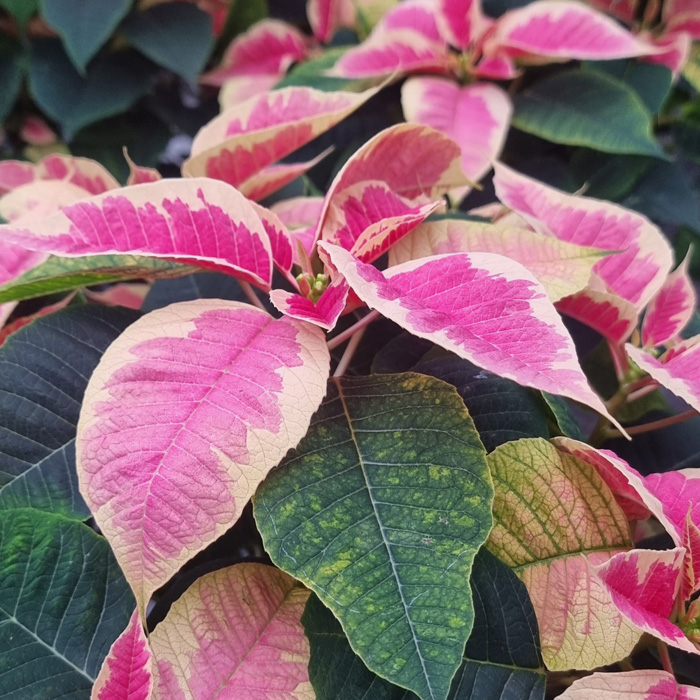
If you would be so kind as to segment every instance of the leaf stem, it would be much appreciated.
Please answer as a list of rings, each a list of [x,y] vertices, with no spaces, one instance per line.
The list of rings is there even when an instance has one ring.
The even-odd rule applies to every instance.
[[[655,421],[636,426],[626,428],[628,435],[637,435],[665,428],[685,421],[699,415],[693,408],[682,413]],[[621,437],[622,435],[618,430],[614,429],[606,430],[606,437]]]
[[[255,306],[262,310],[266,311],[265,307],[258,297],[251,285],[247,282],[242,280],[238,280],[240,286],[242,290],[250,302]]]
[[[350,327],[336,336],[327,341],[327,346],[330,351],[334,349],[350,338],[356,333],[375,320],[380,317],[379,312],[372,310]]]
[[[657,650],[664,670],[670,674],[675,677],[673,668],[667,644],[659,640],[657,643]]]
[[[343,354],[333,375],[333,377],[342,377],[350,364],[366,330],[366,326],[359,329],[351,338]]]

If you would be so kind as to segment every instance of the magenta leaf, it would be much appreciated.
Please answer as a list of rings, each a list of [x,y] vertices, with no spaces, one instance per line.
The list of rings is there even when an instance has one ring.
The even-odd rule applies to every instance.
[[[407,80],[402,87],[402,106],[406,120],[428,125],[446,134],[460,146],[462,157],[462,169],[466,176],[475,182],[480,180],[491,168],[492,161],[500,154],[510,123],[512,104],[507,94],[497,86],[483,83],[477,83],[463,87],[451,80],[435,77],[420,77]]]
[[[496,164],[494,182],[498,199],[521,215],[538,231],[576,244],[598,248],[617,253],[601,260],[594,269],[612,292],[635,305],[638,310],[643,309],[661,287],[672,264],[673,256],[669,245],[659,229],[639,214],[607,202],[564,193],[518,173],[501,164]]]
[[[624,343],[630,336],[637,326],[638,314],[633,304],[618,296],[607,292],[588,289],[559,300],[556,307],[560,312],[585,324],[599,333],[605,338],[616,344]]]
[[[579,365],[573,343],[541,284],[521,265],[505,257],[488,253],[452,254],[430,257],[396,266],[383,273],[370,265],[363,263],[341,248],[322,242],[321,247],[360,299],[418,337],[426,338],[483,368],[527,386],[572,398],[608,417],[604,404],[589,386]]]
[[[62,208],[60,212],[22,226],[21,222],[0,227],[0,232],[7,241],[33,249],[68,257],[95,255],[106,253],[130,253],[170,259],[226,272],[264,288],[269,288],[272,274],[270,243],[265,228],[252,204],[235,189],[224,183],[206,179],[189,180],[166,180],[133,186],[96,196]]]
[[[306,297],[281,290],[273,290],[270,294],[270,299],[273,305],[282,313],[293,318],[310,322],[327,330],[332,330],[336,324],[345,307],[348,296],[348,285],[341,277],[327,287],[316,303]]]
[[[178,303],[148,314],[127,329],[105,353],[87,388],[79,425],[76,449],[81,492],[112,547],[143,612],[152,592],[166,582],[185,562],[233,525],[259,482],[303,436],[325,392],[330,359],[322,332],[312,325],[287,318],[276,320],[257,308],[239,303],[216,300]]]
[[[700,689],[695,687],[680,685],[671,674],[660,670],[637,670],[623,673],[603,673],[599,672],[577,680],[558,698],[562,700],[700,700]]]
[[[471,44],[479,37],[485,29],[487,22],[482,13],[480,0],[438,0],[437,7],[437,22],[442,34],[450,45],[463,49],[469,49]]]
[[[136,610],[131,618],[127,627],[114,643],[104,661],[91,693],[91,700],[151,700],[153,687],[152,668],[152,656],[139,614]]]

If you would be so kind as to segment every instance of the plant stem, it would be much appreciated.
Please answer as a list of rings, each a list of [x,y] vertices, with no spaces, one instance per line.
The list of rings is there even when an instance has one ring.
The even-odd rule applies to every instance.
[[[327,346],[330,351],[334,349],[350,338],[357,332],[381,316],[378,311],[371,311],[353,325],[336,336],[327,341]]]
[[[629,435],[637,435],[657,430],[683,422],[698,415],[697,411],[692,409],[682,413],[662,419],[637,426],[628,427],[626,430]],[[622,435],[617,429],[611,429],[606,432],[606,437],[621,437]]]
[[[674,672],[669,653],[667,644],[659,640],[657,643],[657,648],[662,665],[664,670],[670,674],[675,677]]]
[[[333,375],[333,377],[342,377],[345,373],[354,355],[367,327],[362,327],[352,336],[343,354]]]
[[[239,284],[242,290],[245,294],[249,301],[255,306],[263,310],[266,310],[264,306],[260,300],[252,287],[248,282],[239,279]]]

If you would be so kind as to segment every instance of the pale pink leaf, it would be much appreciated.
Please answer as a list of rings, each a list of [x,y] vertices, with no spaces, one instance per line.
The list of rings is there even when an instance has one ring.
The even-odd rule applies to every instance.
[[[450,71],[450,56],[446,44],[428,38],[421,33],[408,29],[401,29],[370,37],[360,45],[346,52],[328,73],[332,76],[348,78],[367,78],[418,72],[444,74]]]
[[[106,352],[88,385],[80,418],[76,447],[80,489],[103,534],[107,537],[143,612],[152,592],[162,585],[187,561],[231,527],[265,475],[305,434],[312,415],[324,397],[330,359],[322,331],[312,325],[287,318],[277,320],[255,307],[234,302],[213,300],[178,303],[143,316],[115,341]]]
[[[352,27],[355,17],[354,0],[307,0],[306,9],[308,19],[315,37],[321,42],[326,43],[331,39],[339,27]]]
[[[537,0],[507,13],[498,20],[494,36],[489,39],[490,43],[498,47],[534,55],[568,59],[581,59],[606,60],[645,55],[655,51],[652,46],[636,37],[613,20],[580,2],[565,0]]]
[[[678,684],[674,677],[665,671],[657,670],[639,670],[621,673],[599,672],[575,681],[563,694],[559,696],[560,700],[700,700],[700,688]]]
[[[0,198],[0,216],[7,221],[16,224],[39,220],[57,212],[63,207],[90,197],[90,193],[82,188],[64,180],[37,180],[30,183],[19,186]]]
[[[574,399],[609,417],[603,403],[590,387],[579,365],[573,343],[560,318],[541,285],[529,271],[518,263],[502,256],[489,253],[449,254],[412,261],[394,267],[383,273],[370,265],[363,263],[341,248],[325,243],[318,243],[361,300],[418,337],[426,338],[483,368],[527,386]]]
[[[219,93],[219,102],[221,111],[240,104],[253,97],[272,90],[278,82],[282,79],[284,74],[272,74],[268,75],[237,76],[226,80]]]
[[[695,410],[700,411],[700,342],[696,341],[691,345],[673,349],[659,360],[644,351],[630,344],[625,345],[629,356],[638,366],[664,387],[687,402]]]
[[[239,185],[240,192],[253,201],[259,201],[269,196],[311,169],[333,151],[333,147],[329,147],[314,158],[306,162],[277,164],[268,166]]]
[[[119,187],[119,183],[106,168],[96,161],[86,158],[62,154],[52,154],[47,156],[36,166],[38,177],[45,180],[64,180],[85,190],[91,194],[99,194]]]
[[[271,206],[271,209],[290,230],[309,227],[316,224],[320,216],[323,209],[324,201],[323,197],[313,197],[301,196],[277,202]]]
[[[39,178],[34,164],[22,161],[10,160],[0,161],[0,194],[10,191],[21,185],[27,184]]]
[[[260,564],[246,563],[219,570],[199,578],[172,606],[165,618],[149,637],[154,656],[155,700],[314,700],[315,695],[308,677],[309,645],[300,621],[310,592],[279,569]]]
[[[588,284],[592,268],[601,256],[600,251],[571,244],[522,228],[455,219],[443,219],[423,223],[394,245],[389,252],[389,262],[391,266],[431,255],[462,252],[490,252],[508,257],[520,263],[534,274],[545,288],[549,297],[553,302],[579,291]]]
[[[687,652],[700,654],[700,650],[693,645],[678,626],[669,621],[679,588],[685,549],[677,548],[665,551],[643,550],[633,550],[616,554],[609,561],[592,568],[608,590],[614,603],[625,618],[643,632],[650,634],[675,647]]]
[[[95,255],[105,253],[130,253],[170,259],[226,272],[265,288],[270,287],[272,271],[270,244],[262,222],[251,203],[236,190],[225,183],[207,179],[181,180],[177,179],[137,185],[96,196],[62,208],[61,212],[23,226],[10,224],[0,227],[0,233],[6,240],[33,249],[68,257]]]
[[[462,157],[462,170],[470,180],[479,181],[492,167],[492,162],[501,152],[510,123],[512,104],[507,94],[495,85],[479,83],[463,87],[451,80],[434,77],[420,77],[407,80],[403,85],[401,99],[406,120],[428,125],[446,134],[460,146]]]
[[[103,663],[98,676],[92,689],[91,700],[151,700],[153,687],[152,666],[152,656],[139,614],[137,609],[133,614],[124,632],[116,639]]]
[[[480,0],[438,0],[437,7],[437,22],[442,34],[452,46],[461,49],[468,49],[475,41],[483,31],[484,19],[482,15]]]
[[[432,41],[444,44],[445,40],[439,28],[434,0],[402,0],[384,14],[373,30],[370,39],[397,31],[410,30]]]
[[[592,466],[605,482],[614,495],[617,502],[629,520],[633,521],[646,519],[653,514],[669,532],[677,545],[683,540],[675,534],[675,526],[666,514],[662,503],[645,483],[645,478],[625,461],[609,450],[594,448],[582,442],[565,437],[557,437],[552,440],[560,451],[565,451]]]
[[[616,345],[626,341],[637,326],[638,314],[633,304],[616,295],[605,292],[590,290],[585,290],[562,299],[557,304],[557,309],[562,313],[588,326]]]
[[[678,336],[689,322],[694,312],[697,303],[695,289],[687,271],[689,255],[684,260],[675,271],[669,274],[663,285],[647,307],[642,327],[642,342],[645,347],[652,347],[664,344]]]
[[[222,180],[237,187],[244,186],[247,180],[298,149],[332,127],[358,108],[375,93],[374,89],[359,93],[341,92],[325,92],[305,87],[290,87],[256,96],[240,104],[227,109],[199,131],[192,144],[192,155],[183,166],[183,174],[189,177],[205,176]]]
[[[141,184],[149,182],[155,182],[162,179],[162,177],[156,169],[147,167],[139,166],[131,159],[125,146],[122,153],[129,166],[130,173],[127,181],[127,185],[132,185]]]
[[[270,298],[273,305],[282,313],[296,319],[307,321],[327,330],[332,330],[335,326],[346,305],[349,289],[347,284],[341,276],[330,284],[315,304],[309,299],[298,294],[293,294],[279,289],[271,291]]]
[[[338,191],[334,191],[329,203],[324,224],[324,231],[331,231],[325,240],[343,247],[365,262],[371,262],[377,259],[392,245],[399,240],[443,205],[443,201],[435,201],[422,204],[412,202],[398,195],[384,183],[368,181],[359,183]]]
[[[201,83],[219,86],[230,78],[242,76],[253,76],[282,75],[294,63],[302,60],[306,57],[308,49],[306,37],[293,26],[282,21],[274,19],[265,19],[255,24],[246,32],[238,36],[227,49],[220,65],[200,78]]]
[[[372,201],[368,198],[366,203],[369,207],[362,216],[363,220],[379,222],[386,211],[391,216],[397,216],[401,205],[408,214],[408,207],[418,208],[422,205],[435,200],[453,188],[469,184],[461,170],[459,145],[440,132],[427,126],[403,123],[389,128],[379,133],[355,152],[336,176],[327,193],[317,227],[317,238],[338,241],[336,231],[348,225],[352,216],[343,209],[345,204],[350,198],[363,200],[362,188],[376,188],[376,202],[381,202],[382,209],[375,217],[371,213]],[[350,228],[349,239],[354,242],[360,232],[356,226]],[[355,211],[363,210],[362,206],[352,206]],[[417,200],[411,204],[405,200]],[[349,245],[345,240],[342,245]]]
[[[505,204],[520,214],[538,231],[573,243],[615,252],[597,263],[595,270],[611,291],[634,304],[640,311],[661,287],[673,263],[673,253],[667,241],[656,226],[640,214],[608,202],[564,193],[514,171],[500,163],[495,165],[496,174],[494,180],[497,196]]]
[[[494,482],[494,526],[486,546],[502,561],[513,568],[526,585],[537,617],[543,660],[550,670],[589,669],[619,661],[630,653],[642,634],[621,615],[603,584],[591,569],[591,565],[602,564],[619,552],[629,549],[632,544],[627,520],[600,476],[586,463],[555,448],[549,441],[540,438],[518,440],[503,444],[489,454],[488,460]]]
[[[46,146],[54,143],[59,140],[56,134],[41,117],[34,115],[28,115],[23,121],[20,132],[20,137],[26,142],[31,145],[38,146]]]

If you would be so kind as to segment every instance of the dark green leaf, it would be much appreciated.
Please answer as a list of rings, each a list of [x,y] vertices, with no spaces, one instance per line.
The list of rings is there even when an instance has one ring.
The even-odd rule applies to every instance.
[[[621,59],[609,61],[592,61],[584,64],[585,69],[603,73],[625,83],[635,91],[651,114],[657,114],[661,109],[670,91],[673,77],[670,69],[662,65],[639,61],[634,59]]]
[[[676,143],[684,157],[685,157],[700,163],[700,109],[694,109],[686,114],[673,125],[673,133]]]
[[[330,380],[328,394],[301,443],[263,483],[254,498],[254,513],[267,551],[276,564],[309,586],[340,620],[353,648],[372,671],[426,699],[445,699],[473,622],[473,603],[468,583],[474,556],[491,529],[492,490],[483,447],[463,403],[452,386],[422,375],[410,373]]]
[[[0,696],[12,700],[89,700],[92,686],[110,646],[125,627],[135,607],[134,599],[106,541],[85,525],[56,515],[26,509],[0,513]]]
[[[397,373],[411,370],[425,355],[434,345],[430,340],[420,338],[406,331],[402,331],[399,335],[389,341],[375,354],[371,367],[372,373],[380,374]]]
[[[189,274],[194,268],[160,259],[137,256],[116,254],[70,258],[53,257],[14,280],[0,287],[0,303],[37,297],[76,289],[82,287],[142,278],[177,277]]]
[[[2,88],[0,91],[0,121],[4,121],[12,109],[16,101],[20,91],[24,74],[24,69],[22,53],[19,45],[12,42],[2,42],[0,49],[0,85]]]
[[[141,309],[146,312],[155,310],[173,303],[198,299],[221,299],[246,302],[247,299],[236,279],[228,275],[216,273],[199,272],[175,279],[163,279],[154,283],[145,299]]]
[[[644,156],[627,156],[606,154],[588,149],[577,149],[571,160],[572,170],[576,173],[578,189],[584,188],[584,194],[590,197],[612,201],[619,201],[627,195],[656,161],[656,159]]]
[[[122,24],[120,29],[135,48],[159,65],[176,73],[192,84],[196,84],[196,79],[206,63],[213,45],[212,21],[209,15],[192,4],[172,2],[157,5],[144,11],[132,13]]]
[[[651,114],[634,90],[624,83],[611,77],[591,71],[570,70],[538,82],[516,96],[514,103],[515,110],[512,123],[517,128],[555,143],[587,147],[604,152],[658,156],[663,156],[663,152],[652,136],[651,125]]]
[[[74,448],[74,441],[81,403],[88,380],[104,351],[124,329],[138,318],[139,314],[125,309],[81,306],[70,308],[36,320],[9,337],[0,350],[0,510],[29,507],[50,511],[77,518],[86,518],[90,513],[78,492]]]
[[[474,627],[464,653],[464,660],[452,684],[449,700],[544,700],[545,677],[539,656],[539,643],[536,619],[526,588],[509,568],[484,549],[475,558],[471,582],[475,608]],[[318,700],[415,700],[415,695],[391,684],[370,671],[353,652],[339,623],[313,594],[308,602],[302,619],[310,645],[309,675]]]
[[[545,392],[541,392],[542,397],[545,402],[560,433],[565,436],[578,440],[584,440],[585,438],[580,426],[574,415],[568,402],[564,397],[551,394]]]
[[[414,368],[415,371],[438,378],[455,386],[463,400],[486,448],[489,453],[502,443],[526,437],[550,437],[546,421],[534,394],[527,389],[512,381],[486,371],[461,358],[451,356],[419,362]]]
[[[257,22],[266,18],[269,13],[267,0],[233,0],[230,5],[224,26],[218,39],[217,55],[223,52],[234,38],[240,34],[246,31]]]
[[[697,194],[693,190],[685,173],[679,164],[675,163],[657,161],[640,180],[632,191],[622,202],[624,206],[640,212],[656,222],[684,225],[700,231],[700,205]]]
[[[87,64],[108,39],[121,20],[129,11],[131,0],[59,0],[41,0],[42,13],[45,20],[61,37],[69,57],[80,73],[84,74]]]
[[[29,66],[30,91],[38,104],[48,115],[60,123],[66,139],[70,140],[77,130],[87,125],[126,110],[148,90],[151,78],[151,64],[134,51],[122,51],[97,58],[90,66],[84,78],[78,74],[57,40],[40,40],[33,45]]]
[[[17,21],[20,26],[24,27],[30,18],[38,12],[39,0],[0,0],[0,7],[6,9]]]

